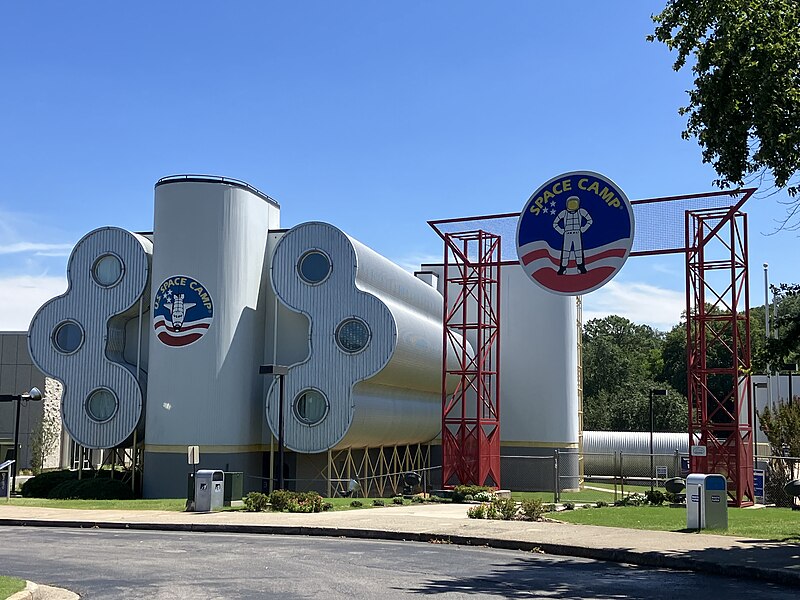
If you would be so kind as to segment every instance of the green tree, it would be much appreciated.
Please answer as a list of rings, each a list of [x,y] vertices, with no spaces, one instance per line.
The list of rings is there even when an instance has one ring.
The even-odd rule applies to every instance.
[[[800,284],[781,284],[772,288],[775,295],[777,307],[777,317],[773,322],[774,331],[770,332],[778,334],[767,343],[765,351],[765,360],[775,366],[784,363],[797,363],[800,356]]]
[[[680,70],[690,61],[695,86],[688,91],[689,103],[679,111],[688,118],[684,138],[696,137],[702,149],[703,161],[713,165],[719,177],[717,184],[723,187],[742,184],[748,177],[770,175],[779,188],[786,187],[790,196],[795,197],[799,191],[795,177],[800,170],[800,3],[795,0],[669,0],[662,12],[654,16],[655,33],[647,39],[661,41],[671,50],[678,51],[673,69]],[[800,198],[792,202],[787,221],[798,211]]]
[[[648,431],[650,426],[649,413],[649,394],[652,389],[669,388],[667,398],[659,397],[654,407],[655,431],[685,431],[687,426],[687,407],[685,398],[666,384],[660,376],[663,370],[662,357],[664,334],[646,325],[636,324],[622,317],[612,315],[601,319],[590,320],[584,325],[583,336],[584,408],[584,425],[585,429],[632,431]]]
[[[795,457],[800,456],[800,403],[789,402],[785,404],[780,404],[772,410],[766,406],[760,417],[761,428],[770,443],[771,452],[774,457],[788,456]],[[786,483],[794,478],[793,467],[793,462],[774,458],[770,461],[767,474],[767,496],[779,506],[791,506],[791,500],[782,488]]]

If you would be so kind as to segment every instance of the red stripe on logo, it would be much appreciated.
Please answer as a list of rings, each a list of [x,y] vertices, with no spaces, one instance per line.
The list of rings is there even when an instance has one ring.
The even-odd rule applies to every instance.
[[[174,337],[170,336],[167,332],[162,332],[158,334],[159,340],[165,344],[174,347],[178,347],[185,346],[194,342],[201,338],[204,334],[200,333],[191,334],[186,336]]]

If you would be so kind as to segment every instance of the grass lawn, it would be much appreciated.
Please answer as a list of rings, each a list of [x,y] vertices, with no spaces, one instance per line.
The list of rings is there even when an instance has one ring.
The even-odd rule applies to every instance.
[[[593,503],[599,501],[604,501],[610,503],[622,497],[622,488],[618,485],[615,493],[614,484],[587,482],[583,490],[573,492],[569,491],[563,491],[560,495],[560,502]],[[512,492],[512,498],[518,501],[527,498],[538,498],[547,503],[551,503],[555,500],[552,492]],[[650,489],[649,486],[627,485],[626,483],[624,490],[626,495],[634,493],[641,493]]]
[[[11,498],[9,505],[51,508],[98,510],[143,510],[184,511],[186,499],[149,499],[127,500],[63,500],[36,498]],[[353,510],[357,508],[373,508],[373,498],[325,498],[324,501],[332,503],[335,511],[348,510]],[[390,498],[384,498],[385,507],[395,506]],[[352,500],[358,500],[362,503],[362,507],[351,507]],[[222,510],[244,510],[240,507],[226,507]],[[2,512],[2,507],[7,504],[5,500],[0,500],[0,516]],[[404,504],[409,505],[410,501],[406,500]]]
[[[551,518],[571,523],[640,529],[671,531],[683,531],[686,526],[686,508],[642,506],[640,507],[610,507],[581,509],[548,514]],[[748,509],[728,508],[729,527],[727,531],[706,531],[713,533],[752,538],[800,542],[800,511],[780,508]]]
[[[184,511],[186,499],[111,500],[61,500],[41,498],[13,498],[8,501],[8,505],[53,508],[100,510],[147,510]],[[6,506],[6,501],[0,501],[0,512],[5,504]]]
[[[17,578],[9,577],[0,575],[0,599],[5,599],[14,594],[25,589],[26,585],[25,581]]]

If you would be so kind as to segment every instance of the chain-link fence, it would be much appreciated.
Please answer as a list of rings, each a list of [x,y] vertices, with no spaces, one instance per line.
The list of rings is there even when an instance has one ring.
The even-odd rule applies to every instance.
[[[796,504],[796,499],[788,495],[784,489],[787,483],[793,480],[800,479],[800,457],[767,455],[769,456],[755,456],[755,492],[757,501],[782,507],[790,507]]]

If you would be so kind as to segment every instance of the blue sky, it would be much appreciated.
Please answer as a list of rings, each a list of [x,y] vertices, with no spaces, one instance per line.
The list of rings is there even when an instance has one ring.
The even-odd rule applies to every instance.
[[[591,169],[611,177],[632,199],[712,190],[714,171],[702,162],[697,143],[680,140],[684,119],[678,115],[691,75],[670,70],[673,58],[664,46],[644,41],[662,2],[407,1],[401,2],[200,2],[68,2],[3,3],[0,7],[0,330],[24,329],[38,304],[64,289],[68,250],[85,232],[109,224],[140,231],[152,229],[153,183],[163,175],[201,172],[243,179],[281,202],[284,227],[310,220],[327,220],[405,267],[441,258],[441,244],[425,222],[431,219],[521,210],[529,195],[544,181],[566,170]],[[684,269],[680,258],[633,258],[607,287],[586,297],[586,316],[618,313],[665,329],[676,322],[683,306]],[[796,281],[797,232],[771,234],[784,212],[780,195],[749,201],[752,304],[763,303],[761,262],[769,261],[772,281]]]

